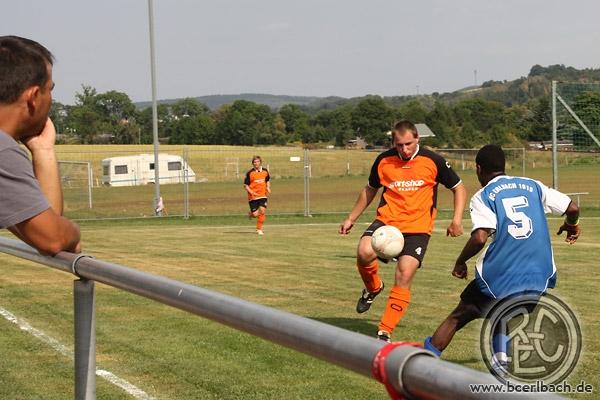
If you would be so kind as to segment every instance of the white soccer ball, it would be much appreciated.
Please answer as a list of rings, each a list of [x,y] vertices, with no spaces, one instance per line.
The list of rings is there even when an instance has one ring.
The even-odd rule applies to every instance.
[[[384,225],[376,229],[373,234],[371,240],[372,247],[378,257],[388,260],[398,257],[404,246],[404,239],[403,235],[399,229],[393,226]]]

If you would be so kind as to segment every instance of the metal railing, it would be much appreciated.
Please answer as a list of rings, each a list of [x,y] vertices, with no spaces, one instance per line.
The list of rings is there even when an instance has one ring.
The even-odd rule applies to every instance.
[[[75,391],[75,400],[95,400],[95,305],[94,282],[100,282],[212,320],[329,362],[373,379],[373,366],[375,358],[381,356],[380,351],[389,344],[382,341],[320,322],[185,283],[96,259],[89,256],[62,252],[53,257],[42,256],[35,250],[22,242],[0,237],[0,251],[72,274],[79,278],[74,281]],[[390,384],[400,393],[408,398],[427,399],[476,399],[483,398],[506,399],[517,399],[539,398],[534,394],[513,393],[486,395],[472,393],[469,385],[480,384],[498,385],[498,381],[490,375],[440,360],[427,351],[411,346],[394,347],[384,360],[384,368]],[[561,398],[550,394],[545,394],[543,398],[556,399]]]

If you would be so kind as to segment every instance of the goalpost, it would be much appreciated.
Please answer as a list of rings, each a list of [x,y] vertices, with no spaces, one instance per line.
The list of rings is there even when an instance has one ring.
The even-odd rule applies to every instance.
[[[93,174],[90,162],[84,161],[60,161],[59,159],[58,163],[61,183],[64,190],[78,192],[85,191],[86,195],[85,196],[88,204],[88,208],[92,210],[92,198]]]

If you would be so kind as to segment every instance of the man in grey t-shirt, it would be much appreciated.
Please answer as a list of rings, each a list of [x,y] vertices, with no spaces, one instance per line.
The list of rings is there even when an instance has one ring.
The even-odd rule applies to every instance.
[[[0,36],[0,228],[6,228],[43,254],[53,255],[61,251],[81,252],[79,227],[63,216],[63,198],[54,146],[56,131],[48,115],[52,100],[51,92],[54,86],[52,75],[53,55],[38,43],[31,40],[14,36]],[[23,143],[31,153],[31,162],[24,150],[20,147],[19,142]]]

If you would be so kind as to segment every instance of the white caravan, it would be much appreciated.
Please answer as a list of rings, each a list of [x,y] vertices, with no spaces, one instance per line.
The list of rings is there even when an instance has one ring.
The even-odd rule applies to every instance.
[[[155,182],[154,155],[150,154],[139,154],[141,155],[121,156],[108,158],[102,160],[102,181],[103,185],[114,186],[132,186],[143,185]],[[184,173],[187,168],[187,178],[188,182],[195,182],[195,173],[179,155],[159,154],[159,162],[160,184],[184,183]]]

